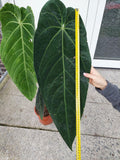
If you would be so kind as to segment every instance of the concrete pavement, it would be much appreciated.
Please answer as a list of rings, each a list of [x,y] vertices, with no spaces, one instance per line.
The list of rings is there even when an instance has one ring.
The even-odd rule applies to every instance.
[[[0,92],[0,160],[75,160],[76,158],[75,147],[75,140],[73,146],[73,151],[70,151],[62,139],[55,126],[53,122],[51,125],[45,126],[41,125],[37,117],[34,112],[35,99],[31,102],[26,99],[19,91],[10,79],[9,80],[2,90]],[[120,113],[114,109],[108,101],[98,93],[95,90],[93,86],[89,86],[89,88],[85,110],[81,122],[81,137],[82,149],[81,147],[82,160],[120,160]],[[112,69],[98,69],[106,79],[120,87],[120,70]]]

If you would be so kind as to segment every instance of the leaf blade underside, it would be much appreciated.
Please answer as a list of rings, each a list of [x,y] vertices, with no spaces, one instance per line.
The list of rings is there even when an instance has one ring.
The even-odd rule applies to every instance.
[[[0,48],[0,54],[2,61],[4,64],[9,74],[13,81],[22,93],[24,95],[30,100],[32,100],[35,95],[37,87],[36,86],[36,81],[33,63],[33,48],[34,28],[34,17],[32,11],[30,7],[27,7],[27,9],[23,8],[24,7],[20,8],[15,5],[7,3],[0,11],[0,19],[2,26],[2,40]]]

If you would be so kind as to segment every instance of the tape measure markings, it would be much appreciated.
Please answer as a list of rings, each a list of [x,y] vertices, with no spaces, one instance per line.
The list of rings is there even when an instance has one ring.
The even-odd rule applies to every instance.
[[[75,84],[76,88],[76,160],[81,160],[81,141],[80,126],[80,44],[79,46],[80,42],[80,40],[79,36],[80,38],[79,27],[79,10],[77,9],[75,9],[75,78],[76,86]]]

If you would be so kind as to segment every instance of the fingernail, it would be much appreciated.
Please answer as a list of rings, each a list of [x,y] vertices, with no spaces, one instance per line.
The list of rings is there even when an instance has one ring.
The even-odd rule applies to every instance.
[[[85,76],[86,74],[84,71],[83,75]]]

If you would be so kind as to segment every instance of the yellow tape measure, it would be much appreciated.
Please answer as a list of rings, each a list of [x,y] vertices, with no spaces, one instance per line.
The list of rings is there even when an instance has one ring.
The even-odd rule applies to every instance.
[[[75,9],[75,61],[76,59],[75,66],[76,69],[75,70],[76,81],[75,79],[76,85],[76,160],[81,160],[81,142],[80,127],[80,44],[79,46],[80,42],[79,35],[80,34],[79,31],[79,10],[77,9]]]

